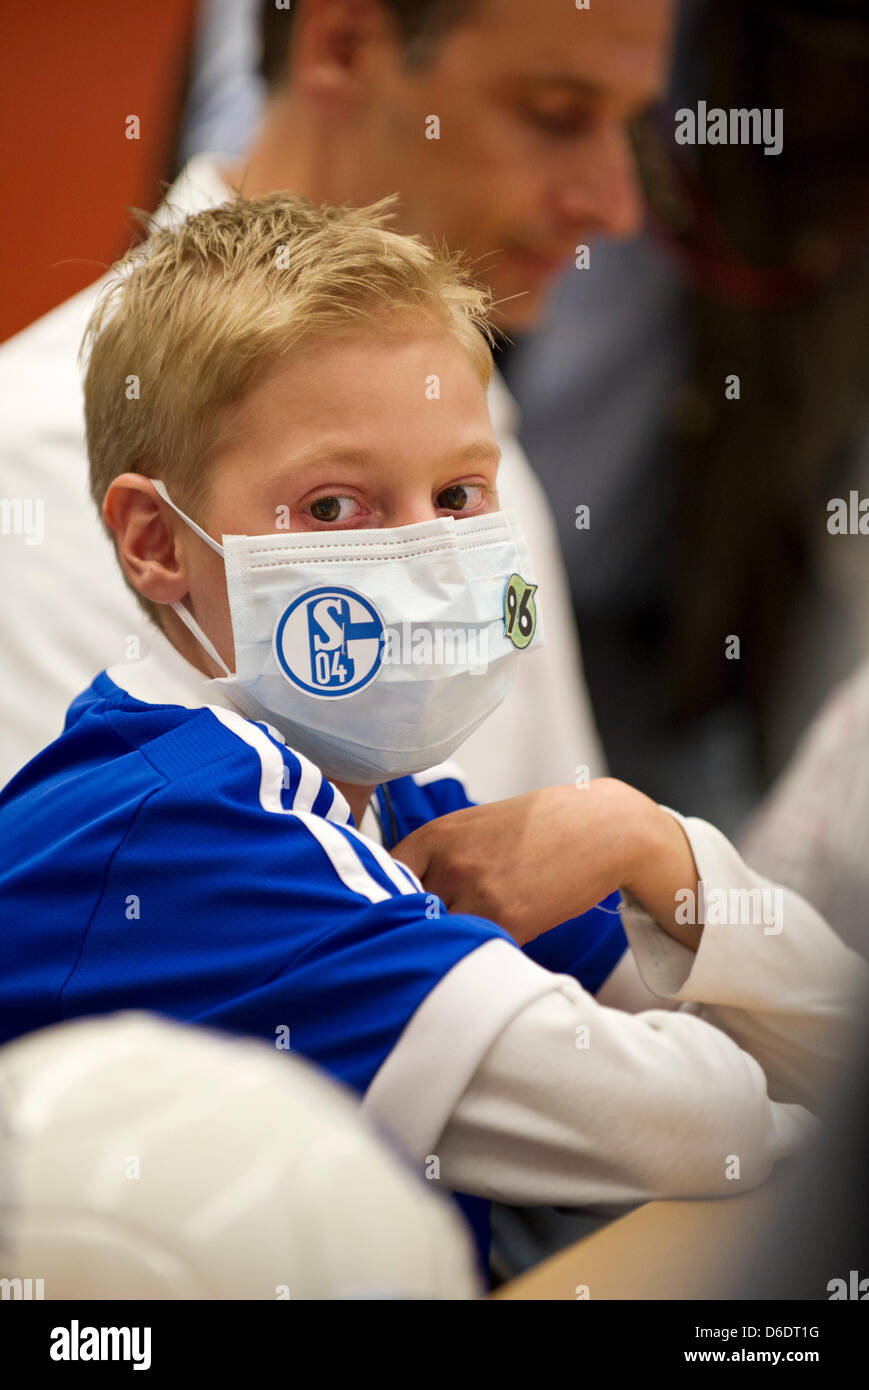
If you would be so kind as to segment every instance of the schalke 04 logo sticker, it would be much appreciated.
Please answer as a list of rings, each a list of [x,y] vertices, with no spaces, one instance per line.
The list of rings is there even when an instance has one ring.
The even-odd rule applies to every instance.
[[[374,604],[357,591],[341,586],[321,586],[307,590],[295,598],[284,611],[276,623],[273,646],[276,660],[281,671],[290,682],[305,693],[326,698],[338,698],[361,691],[375,679],[381,668],[385,624]]]
[[[525,581],[517,572],[508,577],[504,597],[504,612],[505,634],[516,648],[522,649],[528,646],[532,639],[537,625],[536,603],[534,597],[538,586]]]

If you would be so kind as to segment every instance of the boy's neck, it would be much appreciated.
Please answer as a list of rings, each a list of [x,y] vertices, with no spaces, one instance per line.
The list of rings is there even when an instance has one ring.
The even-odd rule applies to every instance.
[[[365,787],[341,782],[331,779],[333,785],[338,789],[348,802],[353,818],[355,826],[359,827],[368,804],[375,791],[375,786]]]

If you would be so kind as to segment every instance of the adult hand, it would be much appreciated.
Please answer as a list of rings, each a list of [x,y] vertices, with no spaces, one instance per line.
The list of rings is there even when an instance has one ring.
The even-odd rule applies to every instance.
[[[393,855],[414,871],[428,891],[440,897],[450,910],[483,916],[503,926],[521,944],[589,908],[620,886],[627,887],[669,931],[672,922],[675,889],[684,885],[696,889],[696,870],[688,843],[676,820],[643,794],[615,779],[601,778],[582,788],[564,785],[454,812],[426,824],[394,846]]]

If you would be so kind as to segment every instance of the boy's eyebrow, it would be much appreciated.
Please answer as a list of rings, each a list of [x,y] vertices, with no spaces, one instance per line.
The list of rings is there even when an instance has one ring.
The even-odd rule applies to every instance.
[[[292,460],[294,471],[312,467],[318,464],[325,466],[344,465],[355,467],[366,467],[371,465],[373,454],[369,449],[343,445],[332,446],[328,444],[315,446]],[[458,465],[480,460],[500,462],[501,450],[492,439],[482,439],[469,442],[449,454],[445,462]]]
[[[450,456],[450,461],[455,460],[457,464],[472,462],[476,460],[486,460],[496,463],[500,462],[503,453],[494,440],[487,440],[472,441],[455,452],[455,454]]]
[[[324,464],[340,463],[360,467],[369,463],[371,456],[369,451],[359,447],[331,445],[327,443],[315,446],[292,459],[293,469],[309,467],[319,463]]]

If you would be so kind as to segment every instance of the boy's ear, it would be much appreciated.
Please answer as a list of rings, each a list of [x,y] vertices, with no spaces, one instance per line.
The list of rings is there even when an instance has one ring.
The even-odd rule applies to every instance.
[[[171,510],[158,496],[150,479],[142,475],[127,473],[115,478],[109,486],[102,507],[103,520],[115,536],[120,562],[128,579],[143,597],[157,603],[179,602],[190,590],[182,546],[179,542],[176,520]]]

